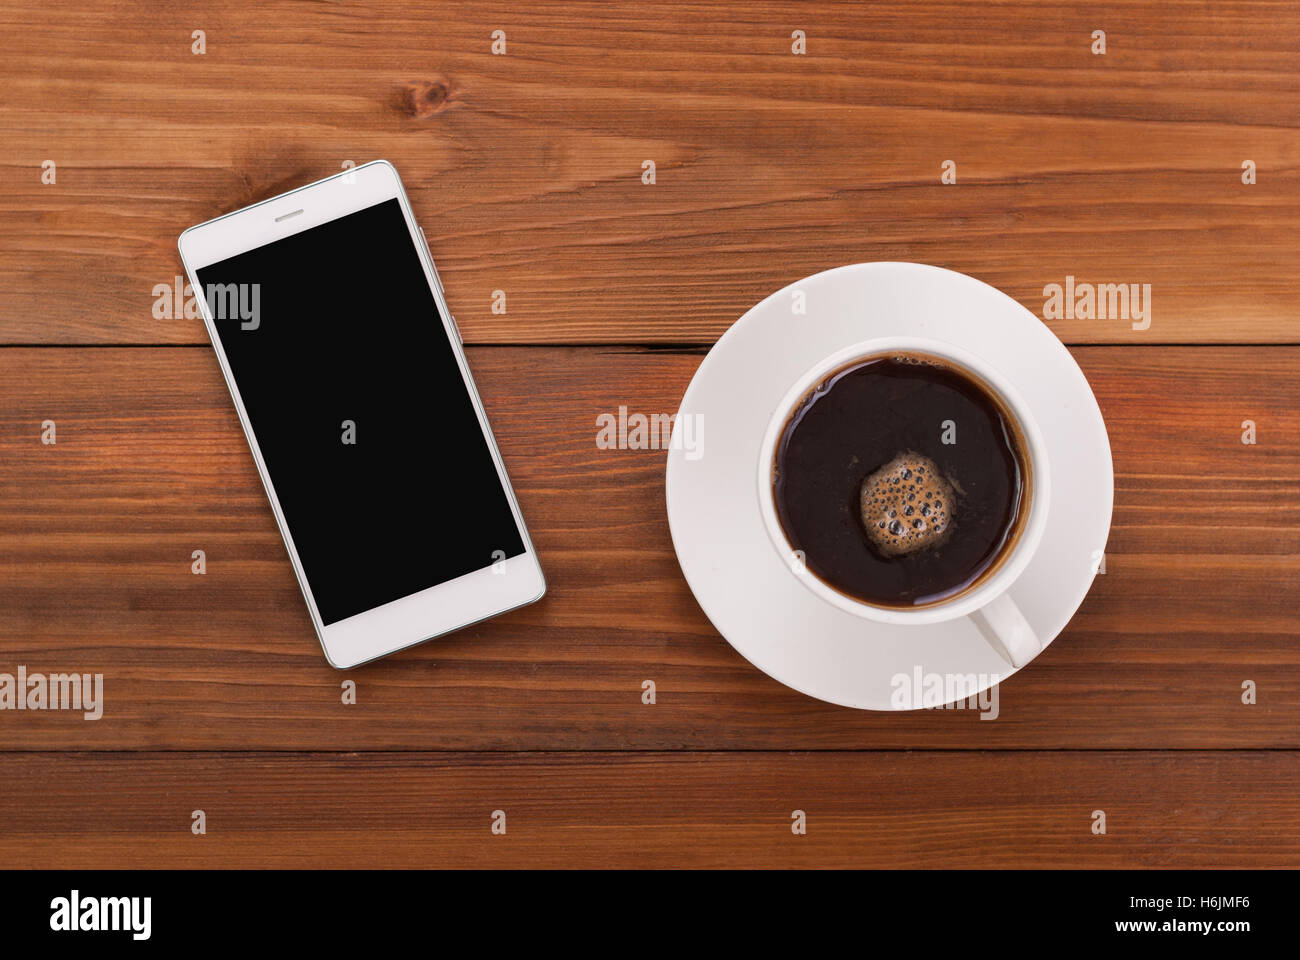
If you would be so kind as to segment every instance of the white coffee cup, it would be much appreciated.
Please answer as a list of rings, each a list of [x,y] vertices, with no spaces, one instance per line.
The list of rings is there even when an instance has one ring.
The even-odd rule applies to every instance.
[[[805,372],[790,387],[773,412],[759,451],[757,470],[760,509],[772,543],[797,578],[817,596],[841,610],[864,619],[893,624],[932,624],[969,616],[987,641],[1014,667],[1021,667],[1040,652],[1044,645],[1007,591],[1031,562],[1046,527],[1050,486],[1048,453],[1034,417],[1016,390],[996,369],[974,354],[941,341],[908,337],[886,337],[859,342],[823,359]],[[879,606],[848,596],[813,575],[787,538],[778,518],[773,493],[774,454],[791,413],[810,391],[831,374],[857,360],[898,354],[927,354],[947,361],[984,385],[998,399],[1016,422],[1028,465],[1028,515],[1018,523],[1020,533],[995,562],[971,587],[949,598],[913,608]]]

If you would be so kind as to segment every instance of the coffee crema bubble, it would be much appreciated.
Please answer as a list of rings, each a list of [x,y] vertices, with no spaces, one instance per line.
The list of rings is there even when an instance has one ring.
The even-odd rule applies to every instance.
[[[861,519],[869,540],[886,557],[904,556],[939,545],[945,541],[951,529],[955,505],[954,490],[933,460],[910,449],[900,453],[865,478],[862,484],[859,501]]]

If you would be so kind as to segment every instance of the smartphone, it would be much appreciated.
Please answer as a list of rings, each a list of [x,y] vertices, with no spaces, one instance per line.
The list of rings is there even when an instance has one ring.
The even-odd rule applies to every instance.
[[[470,373],[455,320],[447,308],[441,280],[394,166],[380,159],[191,228],[179,236],[179,251],[326,658],[336,668],[350,668],[538,600],[545,592],[544,577]]]

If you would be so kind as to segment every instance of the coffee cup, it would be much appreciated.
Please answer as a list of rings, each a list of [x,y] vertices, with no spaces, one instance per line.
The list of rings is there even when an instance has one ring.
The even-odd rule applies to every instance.
[[[1041,651],[1043,643],[1008,592],[1030,563],[1042,540],[1050,504],[1050,467],[1045,443],[1032,413],[1012,384],[994,366],[969,351],[938,340],[919,337],[885,337],[859,342],[822,359],[804,372],[790,386],[772,412],[761,444],[756,468],[760,509],[771,543],[796,578],[822,601],[863,620],[896,625],[926,625],[969,617],[983,638],[1013,667],[1021,667]],[[975,383],[995,401],[1015,437],[1023,462],[1019,477],[1019,508],[1003,542],[972,582],[933,601],[897,604],[868,599],[829,583],[815,572],[807,552],[795,546],[783,522],[773,484],[778,474],[777,452],[797,410],[838,372],[878,358],[918,358],[944,366]],[[963,536],[963,517],[954,516],[952,538]],[[883,462],[892,452],[879,450],[875,458]],[[869,459],[863,459],[863,473],[876,465]]]

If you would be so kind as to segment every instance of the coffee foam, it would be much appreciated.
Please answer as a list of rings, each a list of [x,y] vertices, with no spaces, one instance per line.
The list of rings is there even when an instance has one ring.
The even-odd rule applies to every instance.
[[[860,506],[862,523],[871,542],[883,555],[891,557],[905,556],[943,543],[952,529],[955,504],[954,489],[931,459],[914,451],[901,452],[866,478],[861,485]]]

